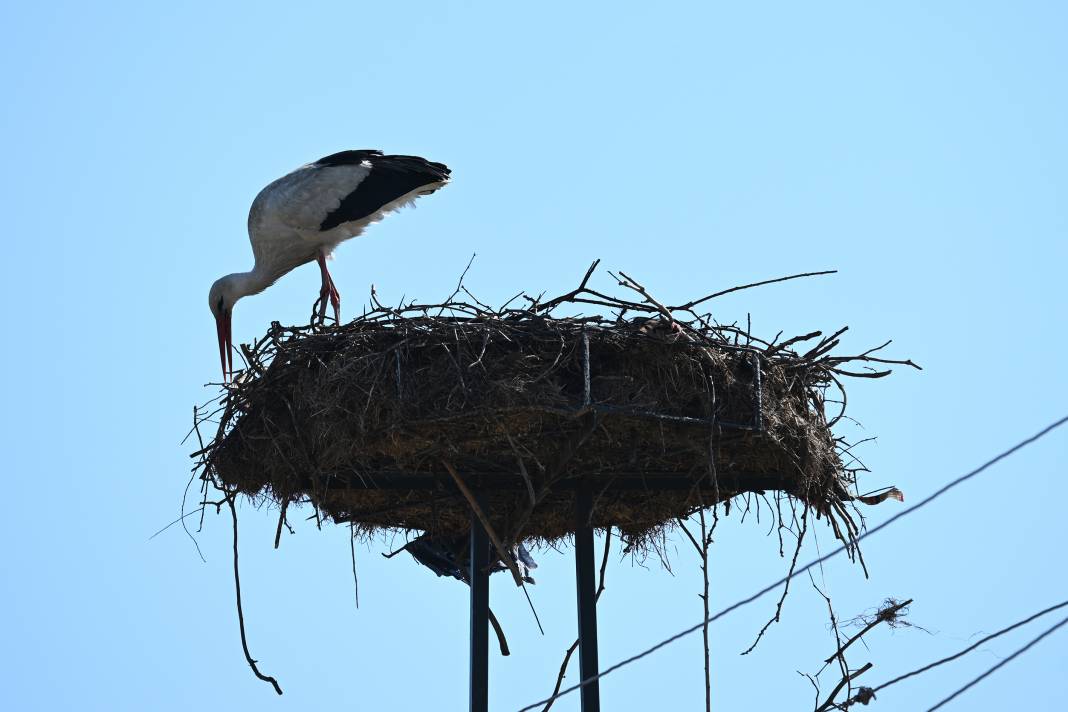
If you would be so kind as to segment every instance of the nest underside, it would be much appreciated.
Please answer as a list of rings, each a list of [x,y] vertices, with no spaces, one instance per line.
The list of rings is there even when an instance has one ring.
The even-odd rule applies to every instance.
[[[472,508],[457,479],[475,493],[495,529],[509,541],[558,539],[574,531],[574,493],[588,487],[594,498],[592,523],[638,537],[678,518],[746,492],[781,491],[828,515],[843,514],[852,483],[824,410],[824,394],[844,360],[827,356],[824,343],[807,353],[737,337],[703,321],[682,322],[663,318],[551,318],[531,310],[439,316],[423,310],[406,314],[393,309],[337,327],[272,328],[267,336],[245,354],[249,367],[227,395],[219,434],[206,450],[204,475],[223,487],[279,503],[310,502],[325,516],[367,531],[383,528],[425,531],[436,536],[459,536],[470,528]]]

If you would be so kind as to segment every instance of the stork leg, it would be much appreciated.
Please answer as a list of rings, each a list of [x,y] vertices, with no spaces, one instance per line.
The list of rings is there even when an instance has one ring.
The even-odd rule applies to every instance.
[[[335,286],[326,264],[326,254],[321,251],[316,259],[320,267],[322,279],[322,285],[318,302],[320,323],[325,320],[326,306],[328,299],[332,307],[336,324],[340,324],[340,295]]]

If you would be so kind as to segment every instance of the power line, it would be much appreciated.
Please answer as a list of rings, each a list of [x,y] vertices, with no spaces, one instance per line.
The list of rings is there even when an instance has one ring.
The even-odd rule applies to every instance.
[[[1043,437],[1068,421],[1068,414],[1047,426],[1035,434],[997,455],[973,470],[955,479],[924,499],[856,537],[856,543],[880,531],[905,516],[920,509],[952,489],[981,473],[990,467]],[[527,712],[575,691],[676,641],[701,629],[707,623],[702,621],[626,659],[547,698],[521,708],[518,712]],[[811,562],[746,598],[740,600],[709,617],[706,622],[710,623],[760,598],[795,577],[847,550],[847,545],[843,546]]]
[[[874,688],[872,692],[878,692],[892,685],[941,665],[959,658],[993,639],[1012,631],[1049,613],[1068,606],[1067,600],[1049,607],[983,638],[955,654],[939,660],[893,679]]]
[[[1021,655],[1040,641],[1061,627],[1068,623],[1068,617],[1065,617],[1033,639],[1025,645],[978,676],[926,711],[931,712],[943,706],[964,692],[984,679],[1015,658]]]

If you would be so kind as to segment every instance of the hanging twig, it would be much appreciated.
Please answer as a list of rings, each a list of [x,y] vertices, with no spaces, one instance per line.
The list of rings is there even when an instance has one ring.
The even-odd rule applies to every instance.
[[[533,614],[540,633],[543,637],[545,634],[535,607],[529,594],[528,588],[524,585],[522,589],[526,598],[529,607]]]
[[[491,609],[487,609],[488,619],[497,636],[500,650],[502,656],[510,656],[510,651],[503,629]]]
[[[359,609],[359,595],[357,571],[356,565],[354,524],[350,522],[350,549],[352,573],[354,582],[355,600],[356,608]]]
[[[149,541],[160,535],[171,527],[179,523],[186,518],[200,513],[204,510],[204,505],[184,514],[179,518],[172,521],[157,531],[148,538]]]
[[[279,548],[281,535],[283,527],[286,521],[286,513],[289,503],[288,499],[283,502],[278,521],[274,543],[274,547],[276,550]]]
[[[252,658],[248,647],[244,622],[240,582],[238,552],[238,523],[234,499],[238,496],[234,493],[225,498],[232,514],[233,532],[233,561],[236,601],[241,643],[245,658],[256,677],[271,684],[278,695],[282,695],[283,691],[274,677],[265,675],[259,670],[256,660]]]
[[[764,634],[772,624],[779,621],[781,615],[782,607],[789,591],[789,586],[795,570],[797,561],[807,528],[808,506],[806,505],[803,510],[801,521],[801,529],[798,535],[797,542],[785,584],[783,592],[776,606],[776,610],[774,615],[761,629],[751,646],[742,653],[742,655],[748,655],[756,647]]]

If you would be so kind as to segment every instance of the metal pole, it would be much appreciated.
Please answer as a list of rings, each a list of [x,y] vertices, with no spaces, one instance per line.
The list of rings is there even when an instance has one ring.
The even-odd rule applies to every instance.
[[[598,674],[598,659],[594,549],[593,532],[590,520],[592,509],[592,493],[585,483],[577,488],[575,514],[576,580],[578,612],[580,671],[582,681]],[[581,712],[599,712],[599,681],[594,681],[581,688]]]
[[[489,600],[489,578],[486,570],[489,557],[489,544],[488,537],[476,514],[472,511],[471,516],[469,570],[471,611],[470,616],[471,627],[470,638],[470,712],[488,712],[488,622]]]

